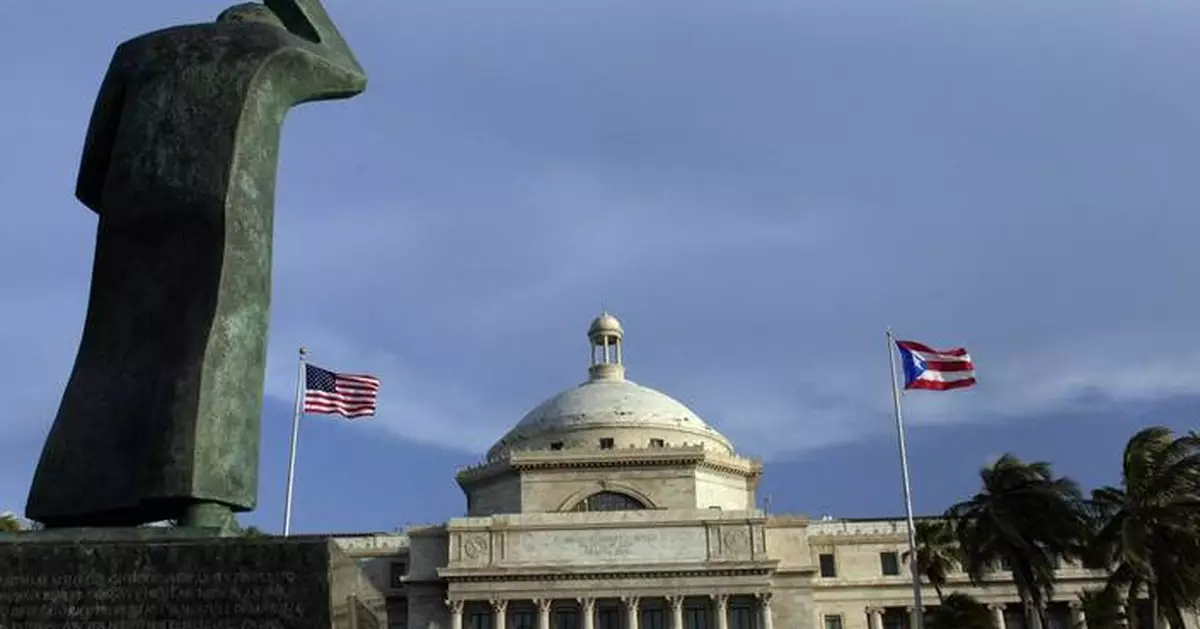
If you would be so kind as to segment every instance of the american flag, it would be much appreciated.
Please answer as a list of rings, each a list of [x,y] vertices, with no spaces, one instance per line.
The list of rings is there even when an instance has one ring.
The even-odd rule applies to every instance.
[[[306,380],[303,411],[307,413],[340,415],[347,418],[374,416],[380,384],[379,379],[369,375],[336,373],[306,363]]]

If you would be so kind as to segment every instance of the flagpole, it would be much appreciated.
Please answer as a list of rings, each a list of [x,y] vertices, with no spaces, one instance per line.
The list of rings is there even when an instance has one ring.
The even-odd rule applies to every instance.
[[[288,462],[283,531],[285,537],[290,534],[292,512],[294,477],[300,422],[304,408],[303,404],[306,378],[306,361],[307,349],[302,346],[299,350],[299,363],[293,421],[290,443],[289,464]]]
[[[892,386],[895,421],[898,438],[908,535],[909,559],[913,593],[914,610],[912,614],[914,629],[924,629],[924,620],[921,585],[917,556],[915,526],[911,494],[911,486],[905,433],[902,415],[901,393],[895,359],[895,339],[889,327],[887,333],[888,352]]]

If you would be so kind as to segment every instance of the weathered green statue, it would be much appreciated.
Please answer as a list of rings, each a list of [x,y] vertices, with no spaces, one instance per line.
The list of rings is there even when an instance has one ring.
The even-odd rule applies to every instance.
[[[254,509],[257,501],[259,441],[270,293],[274,191],[281,126],[288,109],[302,102],[349,98],[364,91],[367,77],[318,0],[267,0],[228,8],[214,23],[180,26],[142,35],[118,46],[101,88],[86,137],[76,195],[99,216],[90,300],[80,348],[56,418],[45,445],[29,494],[27,516],[50,527],[130,526],[159,520],[177,520],[182,526],[221,527],[237,512]]]

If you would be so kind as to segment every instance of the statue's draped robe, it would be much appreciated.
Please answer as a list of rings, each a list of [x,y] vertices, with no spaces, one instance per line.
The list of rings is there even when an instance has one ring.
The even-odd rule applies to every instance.
[[[301,85],[321,78],[311,65],[311,45],[270,24],[242,22],[184,26],[151,33],[126,42],[117,49],[95,106],[80,174],[78,196],[99,214],[91,293],[82,340],[71,376],[36,472],[27,507],[28,516],[52,526],[130,524],[179,517],[182,508],[199,501],[224,503],[237,511],[252,509],[256,504],[261,411],[270,290],[274,182],[280,125],[289,106],[312,98]]]

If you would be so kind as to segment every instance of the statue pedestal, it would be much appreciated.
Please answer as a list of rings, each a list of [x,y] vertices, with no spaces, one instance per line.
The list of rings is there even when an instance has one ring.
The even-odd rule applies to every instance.
[[[73,541],[55,532],[10,535],[0,539],[0,627],[7,629],[378,629],[387,627],[385,601],[379,590],[368,581],[356,562],[345,556],[330,539],[317,537],[217,538],[190,538],[178,529],[173,536],[162,532],[157,539],[84,539],[81,531]]]

